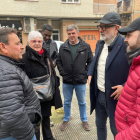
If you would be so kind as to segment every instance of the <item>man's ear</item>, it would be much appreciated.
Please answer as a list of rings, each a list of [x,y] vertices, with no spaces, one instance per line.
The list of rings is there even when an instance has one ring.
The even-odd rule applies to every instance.
[[[116,29],[119,29],[121,27],[118,25],[116,25]]]
[[[1,53],[2,53],[6,54],[7,52],[6,44],[5,44],[1,42],[0,45],[0,49]]]

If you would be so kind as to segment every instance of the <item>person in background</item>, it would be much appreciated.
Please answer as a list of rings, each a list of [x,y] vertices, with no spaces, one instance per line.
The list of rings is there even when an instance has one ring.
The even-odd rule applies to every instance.
[[[135,20],[127,27],[125,28],[118,29],[118,32],[123,35],[126,35],[126,37],[124,41],[125,42],[127,46],[127,50],[126,57],[128,61],[128,63],[131,67],[130,68],[129,75],[126,83],[122,91],[121,95],[117,104],[115,114],[115,118],[116,126],[118,134],[116,135],[115,140],[140,140],[140,18],[139,18]]]
[[[50,62],[51,72],[51,79],[52,87],[54,92],[53,99],[49,101],[41,102],[40,101],[42,117],[43,118],[42,122],[42,126],[43,140],[55,140],[52,135],[52,133],[50,127],[50,126],[51,106],[55,106],[55,109],[62,107],[62,103],[60,95],[59,86],[57,80],[56,75],[53,64],[46,50],[47,49],[42,48],[43,40],[43,38],[40,32],[36,31],[31,31],[28,36],[28,44],[26,47],[26,52],[24,53],[22,61],[24,62],[24,69],[30,79],[39,77],[44,76],[48,74],[50,74],[49,64]],[[40,132],[39,130],[36,134],[37,140],[40,140]],[[49,59],[49,63],[48,64],[47,58]]]
[[[57,47],[56,42],[51,39],[51,38],[53,31],[53,27],[52,26],[48,24],[44,24],[41,32],[43,37],[44,42],[43,43],[43,48],[46,49],[53,62],[54,68],[56,65],[56,60],[58,55],[58,51]]]
[[[61,131],[64,131],[67,127],[71,114],[71,104],[73,93],[73,89],[75,89],[79,107],[81,122],[82,120],[82,124],[85,130],[88,131],[90,130],[90,125],[89,127],[86,111],[86,105],[85,96],[86,88],[87,76],[87,72],[91,63],[93,59],[93,55],[89,44],[88,44],[79,37],[78,38],[79,32],[79,30],[77,26],[72,24],[73,25],[69,25],[67,28],[68,39],[66,40],[64,44],[62,44],[59,50],[59,52],[56,63],[60,74],[63,78],[63,85],[64,105],[64,116],[62,125],[60,127]]]
[[[100,33],[100,40],[97,42],[96,47],[94,60],[92,62],[87,75],[88,75],[88,82],[90,86],[90,98],[91,108],[90,112],[91,114],[95,108],[96,121],[97,133],[98,140],[106,140],[107,138],[107,131],[106,124],[108,115],[109,117],[111,130],[115,138],[117,132],[115,124],[115,111],[117,102],[119,98],[124,85],[127,79],[128,74],[129,70],[129,66],[125,57],[126,49],[127,46],[124,42],[124,37],[123,37],[118,33],[117,29],[119,29],[121,25],[121,19],[119,14],[115,12],[110,12],[106,14],[105,14],[103,18],[99,21],[98,22],[100,23],[97,27]]]
[[[36,140],[35,131],[38,131],[39,129],[40,124],[41,120],[41,113],[40,104],[38,98],[33,89],[32,83],[31,83],[29,78],[21,68],[21,63],[19,62],[22,58],[22,55],[24,48],[19,39],[16,33],[18,32],[12,28],[1,28],[0,31],[0,140]]]
[[[47,50],[49,56],[51,57],[54,67],[56,66],[56,61],[58,54],[58,50],[56,42],[51,39],[51,38],[53,31],[53,27],[52,26],[48,24],[44,24],[42,28],[42,31],[41,31],[43,38],[44,42],[43,40],[43,48]],[[54,124],[52,120],[50,120],[50,125],[51,127],[55,125]],[[60,83],[60,80],[58,76],[57,77],[58,83]]]

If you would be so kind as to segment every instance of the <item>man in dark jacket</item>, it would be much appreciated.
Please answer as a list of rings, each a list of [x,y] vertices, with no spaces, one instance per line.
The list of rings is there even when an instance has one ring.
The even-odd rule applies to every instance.
[[[33,89],[32,84],[27,76],[23,70],[19,67],[20,65],[19,60],[22,59],[22,53],[24,48],[20,42],[15,30],[11,28],[2,28],[4,29],[0,29],[0,140],[36,140],[35,133],[38,130],[41,120],[40,103]]]
[[[87,77],[87,72],[91,63],[93,59],[93,56],[91,50],[90,45],[86,43],[79,37],[78,36],[79,31],[77,26],[72,24],[67,27],[68,40],[63,44],[62,44],[60,48],[59,53],[57,60],[57,63],[56,63],[61,76],[63,77],[63,85],[64,105],[64,110],[65,116],[64,114],[63,122],[60,128],[62,131],[66,129],[68,122],[70,118],[71,113],[70,113],[72,97],[73,95],[73,90],[75,87],[76,94],[78,101],[80,113],[80,117],[82,122],[83,122],[83,126],[86,131],[90,130],[90,127],[87,121],[86,107],[85,96],[86,87]]]
[[[53,31],[53,27],[52,26],[48,24],[44,24],[42,29],[42,33],[41,31],[43,38],[44,42],[43,40],[43,48],[47,50],[48,54],[52,60],[52,62],[55,68],[56,64],[56,60],[58,55],[58,51],[56,42],[51,39],[51,38]],[[50,126],[53,126],[53,122],[54,121],[50,120]],[[59,79],[58,75],[57,77],[58,83],[60,82]]]
[[[126,49],[127,46],[124,42],[124,38],[118,33],[117,29],[119,29],[121,24],[121,19],[118,13],[113,12],[109,12],[99,21],[97,21],[101,24],[97,26],[98,29],[100,33],[100,40],[97,42],[94,60],[92,62],[88,72],[88,78],[90,86],[90,94],[91,110],[91,114],[95,108],[96,116],[96,120],[97,132],[98,140],[106,140],[107,136],[107,132],[106,125],[107,118],[109,115],[110,123],[110,127],[112,132],[114,136],[114,138],[117,133],[114,117],[115,117],[115,111],[117,102],[119,98],[124,85],[127,79],[128,74],[129,70],[129,66],[125,57]]]
[[[58,55],[58,51],[57,47],[56,42],[51,39],[51,38],[53,31],[53,27],[52,26],[48,24],[44,24],[42,30],[42,35],[44,40],[43,45],[43,49],[44,47],[47,51],[53,62],[53,65],[56,66],[56,60]]]

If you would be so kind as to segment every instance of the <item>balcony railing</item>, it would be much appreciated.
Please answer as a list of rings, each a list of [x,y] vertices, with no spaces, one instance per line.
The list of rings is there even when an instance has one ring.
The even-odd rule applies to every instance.
[[[106,14],[106,13],[115,11],[115,4],[103,4],[93,3],[93,14]]]
[[[130,7],[126,7],[124,10],[122,7],[118,7],[118,11],[117,9],[118,13],[125,13],[132,12],[132,6],[128,6]]]
[[[122,21],[121,25],[122,27],[129,26],[131,22],[132,21]]]

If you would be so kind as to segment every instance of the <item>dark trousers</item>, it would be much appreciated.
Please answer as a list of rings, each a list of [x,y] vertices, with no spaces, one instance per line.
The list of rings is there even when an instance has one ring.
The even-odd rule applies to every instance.
[[[50,127],[50,116],[44,116],[42,122],[42,130],[43,136],[43,140],[54,140],[53,135],[52,137],[52,133]],[[40,131],[39,131],[35,134],[37,139],[38,140],[40,140]]]
[[[107,138],[107,126],[106,128],[107,117],[109,116],[110,123],[110,127],[115,139],[115,137],[117,133],[116,126],[115,127],[115,122],[114,118],[111,118],[109,113],[108,108],[106,104],[106,100],[105,93],[99,90],[98,92],[98,96],[96,102],[96,106],[95,110],[96,114],[96,118],[97,134],[98,140],[106,140]]]

